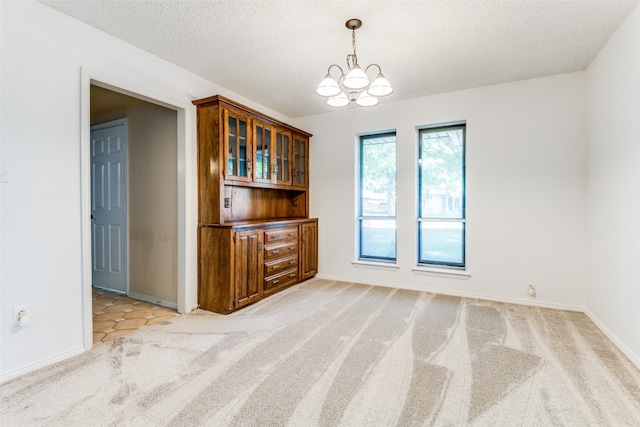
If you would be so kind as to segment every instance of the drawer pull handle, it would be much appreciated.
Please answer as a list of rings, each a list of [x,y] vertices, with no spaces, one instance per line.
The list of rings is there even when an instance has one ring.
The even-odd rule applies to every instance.
[[[292,251],[296,248],[294,247],[289,247],[288,250],[290,251]]]
[[[274,285],[280,282],[278,281],[280,280],[276,279],[272,281],[272,285],[273,283]]]
[[[288,234],[286,235],[290,237],[294,235],[294,233],[288,233]]]
[[[279,252],[279,250],[273,250],[272,253],[274,254],[278,254]]]
[[[290,260],[288,264],[290,265],[295,263],[295,261],[294,260]]]
[[[277,265],[273,265],[272,268],[274,270],[280,267],[280,266],[276,264]]]
[[[291,273],[290,275],[289,273],[289,277],[292,278],[296,276],[296,274],[295,273]]]

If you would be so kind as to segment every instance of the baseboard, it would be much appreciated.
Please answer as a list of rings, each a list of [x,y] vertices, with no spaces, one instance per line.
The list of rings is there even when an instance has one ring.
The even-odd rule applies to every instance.
[[[59,362],[78,355],[84,352],[85,350],[84,346],[80,346],[73,349],[57,355],[46,358],[42,360],[19,368],[8,372],[2,373],[0,376],[0,383],[3,383],[14,378]]]
[[[134,292],[130,292],[126,295],[132,298],[151,303],[155,304],[174,309],[177,309],[177,304],[176,302],[164,300],[160,298],[137,293]]]
[[[590,319],[618,348],[628,359],[640,369],[640,357],[632,352],[619,338],[598,319],[595,315],[585,308],[583,311]]]
[[[500,302],[521,305],[533,306],[537,307],[582,312],[585,308],[578,306],[568,305],[552,303],[535,301],[523,299],[499,297],[488,295],[466,292],[459,292],[421,286],[399,284],[358,279],[357,283],[375,286],[380,286],[393,288],[427,292],[446,295],[485,300],[495,302]],[[343,278],[335,276],[323,275],[319,274],[314,277],[330,280],[349,282],[353,283],[355,281],[350,278]]]

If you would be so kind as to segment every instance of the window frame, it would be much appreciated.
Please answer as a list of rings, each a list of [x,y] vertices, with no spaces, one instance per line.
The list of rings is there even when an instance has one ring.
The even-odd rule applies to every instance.
[[[355,255],[358,262],[369,263],[377,263],[393,265],[397,262],[398,245],[397,220],[397,199],[396,197],[394,211],[396,215],[364,215],[363,188],[363,158],[364,154],[363,145],[364,141],[378,138],[393,137],[396,151],[395,156],[395,184],[397,193],[397,133],[395,129],[357,135],[356,139],[358,152],[356,157],[357,161],[356,204],[356,251]],[[371,256],[362,254],[363,244],[363,236],[362,227],[364,221],[392,221],[395,223],[394,232],[394,257]]]
[[[467,243],[467,219],[466,214],[467,210],[466,169],[466,154],[467,125],[466,121],[461,121],[417,127],[416,129],[417,149],[416,196],[416,264],[418,268],[424,268],[447,269],[454,271],[466,271],[467,267],[467,255],[466,251]],[[424,215],[422,211],[422,169],[421,165],[422,159],[422,145],[423,141],[422,134],[427,133],[442,132],[462,129],[462,174],[461,178],[462,182],[462,191],[460,204],[461,212],[460,217],[437,217]],[[461,254],[462,258],[460,263],[430,260],[424,260],[421,258],[422,248],[422,223],[429,223],[460,223],[462,227],[462,241]]]

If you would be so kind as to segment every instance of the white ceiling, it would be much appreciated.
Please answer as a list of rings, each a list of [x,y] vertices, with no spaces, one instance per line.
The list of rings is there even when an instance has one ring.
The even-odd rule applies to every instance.
[[[364,24],[356,33],[358,59],[362,66],[377,62],[396,91],[381,102],[562,73],[584,70],[639,1],[426,1],[258,0],[166,1],[60,1],[40,0],[45,4],[141,48],[217,84],[293,118],[330,111],[323,98],[313,92],[332,62],[345,68],[347,54],[351,52],[351,32],[343,26],[349,18],[360,18]]]

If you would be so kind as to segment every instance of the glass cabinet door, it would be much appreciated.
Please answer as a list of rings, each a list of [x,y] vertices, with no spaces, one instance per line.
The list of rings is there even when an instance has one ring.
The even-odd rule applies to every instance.
[[[308,186],[308,171],[307,173],[308,165],[308,139],[299,135],[295,135],[293,139],[293,185],[298,186]]]
[[[225,127],[224,132],[226,155],[225,179],[248,181],[252,180],[252,173],[251,146],[248,139],[248,119],[232,111],[224,110],[224,119]]]
[[[272,153],[273,149],[272,145],[272,128],[265,124],[254,120],[254,132],[255,156],[255,180],[258,181],[271,182],[273,170],[271,166],[272,160]]]
[[[277,176],[277,182],[283,184],[291,184],[291,165],[290,161],[291,143],[291,133],[279,130],[276,133],[276,155],[275,162],[273,163],[276,176]]]

